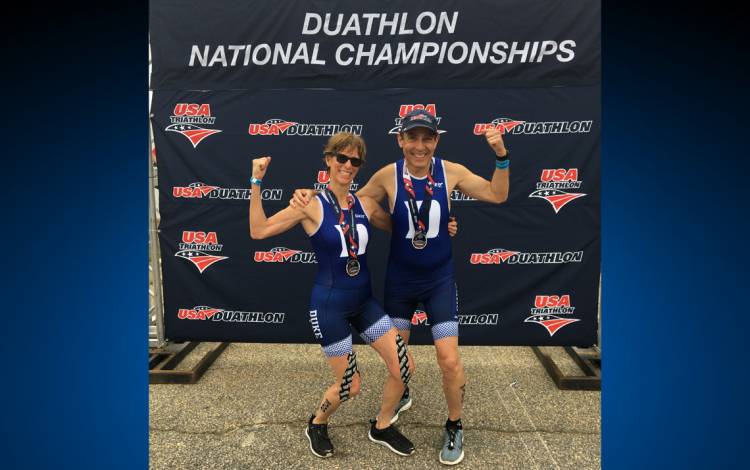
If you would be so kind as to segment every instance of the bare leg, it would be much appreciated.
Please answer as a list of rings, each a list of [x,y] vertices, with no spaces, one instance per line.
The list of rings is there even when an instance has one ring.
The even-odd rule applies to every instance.
[[[396,341],[398,332],[395,328],[391,328],[387,333],[371,344],[385,362],[388,370],[388,374],[384,386],[382,402],[380,411],[377,417],[376,429],[383,429],[389,426],[395,409],[401,398],[405,387],[401,373]]]
[[[454,336],[450,336],[435,341],[437,360],[442,372],[443,382],[443,388],[448,408],[448,416],[450,420],[457,420],[461,418],[463,405],[466,381],[463,365],[460,358],[458,350],[458,338]]]
[[[411,375],[413,376],[415,371],[415,363],[410,349],[407,349],[407,354],[409,361],[409,370]],[[410,330],[398,330],[398,334],[403,338],[404,343],[408,345],[409,341],[410,334]]]
[[[336,356],[327,358],[333,371],[336,381],[324,393],[320,404],[315,412],[315,416],[313,420],[313,424],[322,424],[327,423],[328,419],[336,410],[342,402],[342,385],[344,382],[346,372],[350,365],[349,356]],[[351,378],[351,385],[345,398],[352,398],[360,392],[361,379],[360,375],[357,371]]]

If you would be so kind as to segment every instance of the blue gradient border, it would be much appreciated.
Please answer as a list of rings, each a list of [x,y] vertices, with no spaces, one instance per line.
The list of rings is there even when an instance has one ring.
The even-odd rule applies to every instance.
[[[4,41],[5,118],[10,125],[6,157],[6,229],[12,237],[5,249],[13,254],[4,271],[5,303],[2,355],[11,372],[2,385],[3,468],[86,468],[131,469],[148,467],[148,386],[147,353],[148,269],[147,10],[146,2],[111,7],[106,4],[34,4],[5,18]]]
[[[746,99],[746,92],[737,89],[739,78],[729,65],[737,63],[739,50],[728,42],[737,34],[730,16],[721,18],[701,7],[660,5],[646,7],[630,2],[603,2],[603,137],[602,160],[603,284],[602,301],[603,415],[602,456],[603,468],[734,468],[742,465],[743,433],[748,414],[736,383],[748,373],[743,350],[743,311],[737,301],[747,284],[746,226],[747,204],[742,195],[748,168],[745,146],[738,144],[744,130],[732,115],[731,107]],[[738,218],[740,208],[745,207],[745,215]]]

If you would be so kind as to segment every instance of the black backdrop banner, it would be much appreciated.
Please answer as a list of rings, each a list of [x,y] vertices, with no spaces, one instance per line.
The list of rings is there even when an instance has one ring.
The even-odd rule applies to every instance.
[[[452,211],[461,226],[453,244],[458,291],[461,344],[589,346],[597,342],[597,312],[600,263],[600,2],[514,1],[461,3],[448,1],[382,2],[238,2],[225,0],[207,3],[161,1],[151,2],[152,120],[159,173],[160,235],[167,339],[179,341],[315,342],[308,318],[309,294],[317,264],[310,244],[301,227],[267,240],[251,240],[248,231],[251,159],[261,155],[274,156],[262,188],[267,214],[285,207],[295,188],[322,188],[326,182],[320,152],[329,136],[342,129],[364,136],[368,145],[368,160],[353,185],[360,188],[376,170],[402,157],[395,136],[402,116],[413,108],[425,108],[437,116],[443,133],[435,156],[464,164],[476,174],[490,179],[495,160],[481,133],[490,126],[505,129],[504,141],[512,151],[510,197],[501,206],[475,201],[455,190],[451,196]],[[374,232],[368,248],[374,291],[381,301],[389,233]],[[425,313],[417,309],[412,320],[414,345],[432,343]],[[414,63],[401,59],[414,48]]]

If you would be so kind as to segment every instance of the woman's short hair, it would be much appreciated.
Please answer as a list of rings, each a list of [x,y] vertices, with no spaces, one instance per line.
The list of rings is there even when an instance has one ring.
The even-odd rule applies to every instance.
[[[363,163],[366,161],[366,145],[362,137],[349,132],[338,132],[330,137],[324,148],[324,155],[323,160],[325,165],[327,166],[325,157],[329,154],[336,154],[350,147],[356,150]]]

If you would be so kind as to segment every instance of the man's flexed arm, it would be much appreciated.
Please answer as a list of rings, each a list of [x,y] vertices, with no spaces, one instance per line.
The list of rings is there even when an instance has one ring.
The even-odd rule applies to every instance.
[[[507,160],[508,152],[504,145],[501,131],[492,129],[485,132],[485,137],[490,148],[494,151],[497,158],[491,182],[473,173],[464,166],[456,163],[445,161],[449,180],[455,181],[456,188],[473,198],[487,202],[500,203],[507,201],[509,190],[509,161]]]

